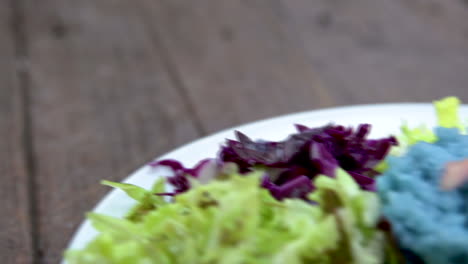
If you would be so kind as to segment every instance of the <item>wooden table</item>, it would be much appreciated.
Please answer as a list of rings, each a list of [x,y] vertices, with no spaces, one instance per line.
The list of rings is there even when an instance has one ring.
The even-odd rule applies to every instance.
[[[457,95],[468,103],[468,0],[402,0],[386,1],[364,0],[202,0],[198,1],[162,0],[0,0],[0,169],[1,181],[0,255],[2,263],[57,263],[67,242],[85,214],[109,190],[97,184],[100,179],[121,180],[136,168],[155,157],[192,140],[221,129],[249,121],[298,111],[351,104],[416,101],[430,101],[446,95]]]

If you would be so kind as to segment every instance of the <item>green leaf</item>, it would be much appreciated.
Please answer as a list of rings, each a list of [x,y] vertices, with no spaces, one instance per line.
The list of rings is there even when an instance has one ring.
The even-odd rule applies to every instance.
[[[462,132],[466,132],[463,130],[465,129],[459,117],[459,111],[460,101],[457,97],[451,96],[452,97],[447,97],[440,100],[434,102],[435,107],[438,120],[438,124],[443,127],[452,128],[459,128]]]
[[[83,250],[66,252],[67,259],[73,264],[102,263],[122,264],[141,263],[229,263],[236,264],[305,263],[332,264],[336,257],[345,258],[343,263],[362,264],[374,264],[371,260],[382,259],[382,254],[378,252],[383,242],[378,240],[379,233],[374,226],[374,216],[378,206],[373,205],[373,193],[363,191],[345,171],[338,170],[335,178],[320,175],[315,182],[317,189],[311,196],[316,198],[319,206],[313,206],[309,203],[298,199],[287,199],[281,202],[274,199],[267,190],[260,188],[262,170],[247,175],[231,174],[206,184],[194,184],[191,190],[175,197],[173,203],[155,202],[153,192],[160,192],[164,186],[158,182],[151,191],[125,184],[109,184],[114,187],[121,188],[138,201],[131,218],[121,219],[95,214],[89,214],[89,219],[101,234]]]
[[[102,183],[101,184],[116,188],[121,190],[125,192],[128,196],[137,201],[141,201],[146,197],[149,192],[145,189],[141,187],[131,184],[124,183],[120,183],[104,180],[100,182]]]

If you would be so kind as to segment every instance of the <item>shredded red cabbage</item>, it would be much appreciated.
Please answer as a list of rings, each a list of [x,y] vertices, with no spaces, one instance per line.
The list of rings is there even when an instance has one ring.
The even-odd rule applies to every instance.
[[[233,163],[237,165],[241,173],[245,173],[259,167],[265,168],[266,174],[262,182],[262,186],[270,191],[274,197],[280,200],[287,198],[299,198],[306,199],[307,194],[311,192],[314,188],[310,180],[321,173],[333,177],[337,166],[345,169],[364,190],[375,191],[374,177],[378,174],[373,168],[386,157],[391,146],[397,145],[397,140],[393,137],[378,139],[367,139],[371,126],[367,124],[362,124],[355,130],[342,126],[330,124],[319,128],[310,128],[303,125],[295,125],[298,132],[283,141],[273,141],[253,140],[239,131],[236,131],[237,140],[227,140],[225,145],[221,149],[216,159],[209,159],[203,160],[192,169],[184,168],[180,162],[173,160],[165,160],[153,162],[151,166],[167,166],[173,170],[174,176],[168,179],[169,183],[175,187],[174,195],[188,190],[190,186],[187,176],[198,178],[211,179],[221,170],[224,164]]]
[[[209,180],[215,177],[218,171],[218,165],[215,159],[205,159],[201,161],[193,168],[185,168],[179,161],[171,159],[167,159],[165,160],[157,161],[150,163],[150,166],[155,167],[163,166],[168,167],[172,170],[174,174],[172,177],[168,177],[168,183],[172,185],[175,189],[174,193],[164,193],[159,195],[168,195],[172,196],[186,191],[190,189],[190,183],[187,177],[189,176],[197,178],[200,180]]]

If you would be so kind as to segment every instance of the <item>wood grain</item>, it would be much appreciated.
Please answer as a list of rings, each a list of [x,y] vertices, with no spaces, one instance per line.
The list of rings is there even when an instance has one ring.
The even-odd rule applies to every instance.
[[[322,86],[313,66],[307,60],[301,43],[292,38],[288,28],[283,24],[273,1],[263,0],[257,1],[204,0],[200,1],[167,0],[144,0],[145,6],[140,15],[147,19],[152,31],[160,33],[164,47],[174,64],[186,92],[195,106],[195,111],[208,133],[237,124],[286,113],[334,105],[334,92]]]
[[[134,1],[120,0],[99,1],[91,0],[52,0],[42,1],[39,7],[35,1],[25,1],[26,26],[29,42],[33,131],[36,166],[38,220],[39,246],[43,256],[39,263],[58,263],[67,242],[83,217],[109,189],[99,185],[100,179],[121,180],[139,166],[166,151],[198,137],[200,132],[194,123],[194,119],[165,66],[164,54],[158,48],[157,38],[145,30],[147,21],[142,19],[135,10],[137,6]]]
[[[303,42],[309,58],[327,88],[334,91],[336,101],[340,104],[373,103],[403,101],[431,101],[440,97],[450,95],[456,95],[468,102],[468,48],[468,8],[467,1],[455,0],[407,0],[385,1],[361,0],[346,1],[342,0],[280,0],[283,6],[285,22],[295,28],[298,40]]]
[[[0,188],[0,196],[5,202],[1,209],[8,216],[0,219],[0,257],[4,263],[57,263],[67,242],[83,216],[108,190],[98,184],[100,179],[121,180],[134,169],[158,155],[209,132],[246,122],[296,111],[347,104],[411,101],[429,101],[447,95],[457,95],[468,103],[468,48],[468,2],[464,0],[406,0],[384,1],[360,0],[203,0],[195,1],[173,0],[42,0],[0,1],[0,81],[3,85],[0,89],[0,172],[3,182]]]
[[[0,190],[0,196],[2,217],[0,217],[0,263],[32,263],[33,252],[31,234],[30,200],[28,166],[26,156],[27,148],[25,144],[25,109],[24,92],[17,69],[19,65],[19,51],[15,48],[16,40],[16,15],[13,7],[3,0],[0,4],[0,32],[2,36],[0,40],[0,81],[1,85],[0,90],[0,175],[1,179]]]

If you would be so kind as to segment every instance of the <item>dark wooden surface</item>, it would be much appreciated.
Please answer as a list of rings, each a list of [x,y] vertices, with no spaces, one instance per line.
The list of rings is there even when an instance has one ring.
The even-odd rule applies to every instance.
[[[0,263],[31,263],[33,256],[34,245],[32,237],[34,236],[31,200],[31,183],[29,150],[29,135],[27,121],[26,91],[20,77],[24,74],[21,63],[21,53],[14,32],[15,28],[10,23],[16,14],[12,11],[7,3],[0,1],[0,34],[7,37],[0,37],[0,137],[0,173],[1,177],[0,190],[0,200],[2,216],[0,218]]]
[[[468,2],[463,0],[403,0],[385,1],[363,0],[234,0],[210,0],[192,1],[170,0],[0,0],[0,136],[0,173],[1,177],[0,194],[3,215],[0,219],[0,257],[3,263],[57,263],[67,242],[84,215],[108,190],[97,183],[101,178],[120,180],[143,163],[174,148],[208,133],[249,121],[297,111],[351,104],[388,102],[429,101],[447,95],[457,95],[468,103]]]

